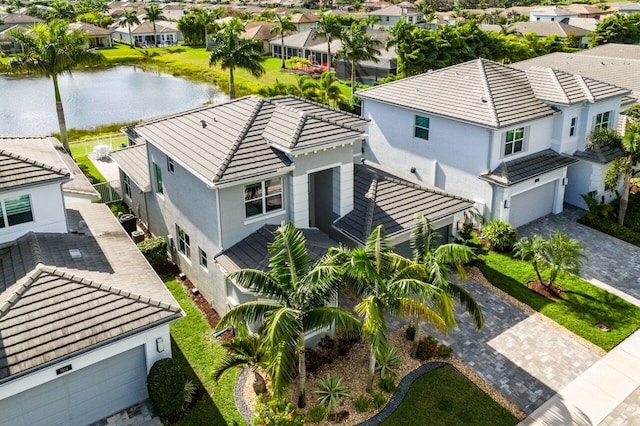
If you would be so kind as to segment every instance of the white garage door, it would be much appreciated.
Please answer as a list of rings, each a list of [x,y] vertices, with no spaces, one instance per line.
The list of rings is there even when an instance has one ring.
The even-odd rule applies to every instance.
[[[77,371],[73,371],[51,381],[6,399],[0,401],[0,426],[75,425],[86,425],[106,417],[147,398],[146,379],[146,366],[144,348],[141,346]]]
[[[555,181],[517,195],[511,198],[509,218],[510,223],[515,227],[523,225],[552,212],[555,193]]]

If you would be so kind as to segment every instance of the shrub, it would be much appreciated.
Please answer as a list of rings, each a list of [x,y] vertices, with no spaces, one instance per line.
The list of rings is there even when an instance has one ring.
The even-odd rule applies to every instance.
[[[186,379],[179,362],[171,358],[165,358],[154,363],[147,377],[147,386],[150,400],[154,410],[159,417],[167,417],[175,414],[179,412],[183,409],[187,395],[185,390],[187,383]],[[191,393],[187,396],[191,397]]]
[[[157,237],[148,239],[137,244],[138,248],[153,267],[159,267],[165,265],[167,262],[167,243],[164,237]]]
[[[397,385],[395,380],[396,379],[391,376],[387,376],[385,377],[381,377],[381,378],[378,383],[378,386],[383,390],[389,393],[393,392],[397,389]]]
[[[413,325],[409,325],[406,330],[405,332],[405,336],[407,340],[412,341],[414,340],[416,331],[416,327]]]
[[[317,401],[327,407],[327,411],[331,412],[341,397],[345,397],[349,395],[349,391],[342,383],[342,378],[332,376],[327,374],[326,378],[319,381],[319,388],[313,392],[319,395]]]
[[[353,404],[358,412],[365,412],[370,410],[372,406],[373,401],[370,398],[365,395],[361,395],[355,399]]]
[[[402,364],[402,362],[396,349],[387,347],[387,348],[381,350],[376,353],[376,361],[377,365],[376,369],[380,371],[381,378],[387,377],[388,375],[395,376],[396,372],[395,371],[396,367]]]
[[[517,235],[513,226],[505,222],[499,220],[495,220],[486,225],[483,231],[483,235],[490,247],[495,251],[505,253],[511,251],[517,239]]]
[[[437,348],[437,353],[438,357],[445,359],[449,358],[451,357],[453,353],[453,349],[449,346],[445,345],[439,345]]]
[[[376,409],[380,409],[381,408],[386,404],[387,400],[386,396],[381,392],[373,392],[371,395],[371,400],[373,405]]]
[[[256,416],[253,424],[257,426],[302,426],[304,423],[304,419],[293,407],[289,402],[282,400],[274,399],[265,403],[260,400],[256,406]]]
[[[417,350],[416,355],[417,358],[424,361],[429,359],[433,357],[436,352],[438,345],[438,340],[431,336],[427,336],[420,339]]]
[[[307,416],[307,420],[312,423],[319,423],[325,418],[327,409],[321,405],[315,405],[309,412]]]
[[[617,238],[640,247],[640,233],[636,232],[618,224],[618,223],[606,218],[598,217],[590,213],[588,213],[577,221],[577,222],[602,232],[613,236]]]

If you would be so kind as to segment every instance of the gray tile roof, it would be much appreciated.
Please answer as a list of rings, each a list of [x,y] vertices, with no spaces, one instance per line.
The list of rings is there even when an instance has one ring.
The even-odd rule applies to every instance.
[[[556,35],[562,37],[567,37],[572,34],[577,37],[582,37],[592,32],[588,30],[580,27],[573,26],[569,24],[558,22],[527,21],[525,22],[517,22],[513,24],[513,27],[522,34],[534,33],[539,37],[545,37],[551,35]]]
[[[403,179],[368,165],[355,165],[354,176],[354,209],[349,213],[335,222],[334,226],[357,242],[363,243],[373,229],[379,225],[384,225],[386,232],[390,235],[409,231],[413,226],[415,214],[421,213],[433,221],[445,218],[472,207],[475,203],[467,199],[451,195],[443,191]]]
[[[291,160],[281,151],[270,145],[267,139],[283,147],[304,147],[341,140],[350,137],[361,137],[362,133],[350,126],[361,126],[365,121],[347,113],[338,112],[294,97],[265,99],[249,96],[219,105],[208,105],[177,114],[147,121],[135,126],[133,130],[185,167],[207,182],[225,182],[277,171],[291,164]],[[287,115],[296,116],[299,126],[294,134],[285,134],[273,125],[276,121],[290,129],[294,123],[280,121]]]
[[[111,153],[110,156],[137,186],[144,191],[151,191],[151,184],[149,174],[149,167],[146,146],[147,145],[144,143],[119,149]]]
[[[586,77],[579,76],[555,69],[540,67],[532,67],[525,71],[536,96],[541,100],[568,105],[583,102],[583,101],[592,102],[598,101],[612,97],[623,96],[632,92],[623,88]]]
[[[70,179],[70,174],[68,171],[44,164],[40,162],[23,157],[4,150],[0,150],[0,191],[4,190],[13,189],[27,185],[46,183],[58,181],[62,182]]]
[[[619,157],[623,156],[623,152],[619,148],[615,147],[605,146],[594,146],[594,147],[580,151],[576,151],[573,155],[577,158],[588,161],[602,164],[606,164],[610,162]]]
[[[536,98],[525,73],[485,59],[478,59],[458,65],[377,86],[357,92],[359,97],[397,105],[403,107],[465,121],[493,128],[508,126],[521,122],[551,115],[554,110]]]
[[[216,257],[216,261],[229,273],[242,269],[254,269],[266,271],[269,265],[269,260],[268,245],[273,242],[274,238],[273,232],[278,228],[276,225],[265,225],[258,230],[228,249],[224,251]],[[309,260],[313,264],[323,256],[329,248],[338,246],[339,244],[317,229],[300,229],[305,237]]]
[[[547,149],[542,151],[517,159],[501,163],[496,169],[479,177],[482,179],[501,186],[510,186],[554,170],[562,168],[579,161],[577,159],[567,155],[558,153],[550,149]]]

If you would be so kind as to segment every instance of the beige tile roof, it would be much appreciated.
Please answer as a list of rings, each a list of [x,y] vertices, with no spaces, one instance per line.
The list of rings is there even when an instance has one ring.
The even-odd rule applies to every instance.
[[[498,128],[551,115],[555,111],[536,98],[525,73],[485,59],[478,59],[458,65],[377,86],[357,92],[358,97],[384,102],[419,111],[448,117],[492,128]]]
[[[537,7],[530,12],[540,15],[547,16],[572,16],[577,14],[578,12],[573,11],[558,7],[552,6],[550,7]]]
[[[422,13],[418,11],[415,8],[401,7],[398,5],[392,5],[387,7],[369,12],[368,15],[373,16],[391,16],[400,17],[410,15],[418,15]]]
[[[90,36],[110,36],[112,33],[112,31],[90,24],[83,22],[77,22],[70,24],[70,28],[78,30]]]
[[[70,174],[67,170],[63,170],[55,167],[8,152],[4,150],[0,150],[0,191],[17,188],[22,186],[59,181],[62,182],[70,179]]]
[[[291,22],[295,24],[308,23],[313,23],[317,22],[321,19],[320,18],[317,14],[313,13],[296,13],[291,16]]]
[[[257,22],[258,25],[249,25],[250,23],[245,24],[245,31],[240,34],[240,38],[246,39],[257,40],[270,40],[275,36],[271,33],[271,29],[274,28],[276,24],[272,23],[263,22]]]
[[[145,143],[119,149],[111,153],[110,156],[138,187],[145,192],[151,190],[151,184],[149,174],[150,173],[146,145]]]
[[[530,33],[535,33],[539,37],[545,37],[551,35],[556,35],[562,37],[566,37],[570,35],[581,37],[591,33],[591,31],[580,27],[576,27],[565,23],[557,22],[529,21],[525,22],[517,22],[512,25],[519,32],[524,35]]]

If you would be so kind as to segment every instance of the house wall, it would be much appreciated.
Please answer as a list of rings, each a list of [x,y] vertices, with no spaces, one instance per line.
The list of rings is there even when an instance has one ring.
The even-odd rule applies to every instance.
[[[570,204],[585,209],[586,205],[582,199],[581,195],[597,189],[594,185],[593,176],[595,171],[597,175],[597,166],[596,164],[584,161],[580,161],[577,163],[573,164],[568,167],[567,175],[568,179],[568,184],[565,191],[565,201]]]
[[[555,116],[546,117],[536,120],[515,124],[492,132],[492,140],[491,159],[489,169],[493,170],[499,166],[502,162],[515,160],[552,147],[553,132]],[[506,137],[506,133],[510,130],[525,127],[525,148],[521,152],[505,156],[504,153],[504,142]]]
[[[28,187],[20,189],[5,191],[0,192],[0,200],[3,200],[30,194],[33,218],[33,221],[16,225],[0,228],[0,244],[5,242],[12,241],[31,231],[36,232],[59,233],[66,233],[67,229],[65,209],[61,187],[61,184],[59,182],[44,185]]]
[[[149,214],[149,210],[147,207],[147,197],[155,198],[155,194],[153,192],[145,193],[130,179],[131,195],[130,197],[123,192],[123,201],[144,224],[151,229],[150,222],[157,223],[158,221],[158,217],[154,220],[150,220]],[[124,189],[124,185],[122,176],[124,172],[120,169],[120,187]],[[151,210],[157,212],[158,208]]]

